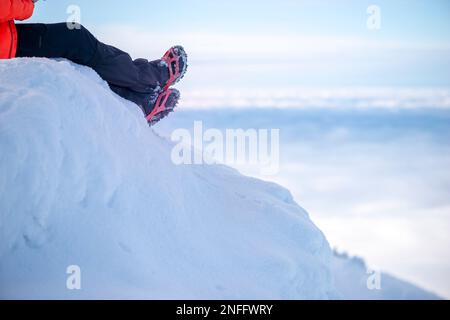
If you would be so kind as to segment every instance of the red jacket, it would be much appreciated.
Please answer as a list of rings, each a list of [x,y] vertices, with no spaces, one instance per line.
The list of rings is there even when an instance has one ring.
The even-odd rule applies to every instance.
[[[32,0],[0,0],[0,59],[7,59],[15,57],[17,48],[17,33],[14,20],[24,20],[29,18],[33,14],[34,4]]]

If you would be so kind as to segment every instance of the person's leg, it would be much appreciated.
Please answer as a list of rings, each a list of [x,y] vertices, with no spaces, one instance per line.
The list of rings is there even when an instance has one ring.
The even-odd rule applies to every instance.
[[[18,34],[17,57],[34,57],[57,58],[66,58],[79,64],[91,66],[97,49],[97,40],[88,32],[83,28],[76,30],[69,30],[64,22],[57,24],[16,24]]]
[[[158,92],[144,93],[137,92],[123,87],[117,86],[110,84],[110,89],[118,95],[125,99],[133,102],[139,106],[145,114],[148,114],[153,108],[158,97]]]
[[[178,91],[174,89],[167,90],[162,88],[176,82],[184,75],[187,65],[186,55],[182,47],[177,46],[170,49],[163,58],[164,60],[168,54],[169,61],[161,60],[149,61],[142,59],[132,60],[129,54],[114,47],[105,44],[97,40],[84,26],[79,29],[68,29],[65,23],[57,24],[17,24],[18,36],[18,44],[17,57],[66,58],[76,63],[88,66],[95,70],[109,85],[116,94],[139,105],[151,125],[163,118],[175,108],[180,95]]]
[[[144,93],[149,92],[153,92],[153,84],[157,87],[158,83],[159,71],[156,66],[148,65],[146,72],[146,84],[141,80],[139,69],[133,61],[129,54],[114,47],[105,44],[99,41],[83,26],[79,29],[68,29],[66,23],[59,23],[55,24],[17,24],[18,38],[18,42],[17,57],[31,57],[64,58],[68,59],[76,63],[88,66],[95,70],[101,77],[111,85],[128,88]]]

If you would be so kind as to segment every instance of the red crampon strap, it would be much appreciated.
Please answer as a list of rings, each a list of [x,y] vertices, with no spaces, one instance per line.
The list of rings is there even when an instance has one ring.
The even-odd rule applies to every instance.
[[[177,54],[175,53],[174,48],[170,48],[163,57],[162,60],[166,62],[168,64],[169,72],[169,79],[164,89],[165,90],[166,90],[175,82],[178,77],[180,77],[181,72],[180,74],[179,58]],[[173,61],[174,63],[175,61],[175,74],[172,67],[172,65]]]
[[[155,106],[151,113],[146,117],[146,119],[148,122],[157,114],[165,110],[166,108],[166,104],[170,95],[172,92],[173,91],[169,89],[167,90],[166,90],[158,96]]]

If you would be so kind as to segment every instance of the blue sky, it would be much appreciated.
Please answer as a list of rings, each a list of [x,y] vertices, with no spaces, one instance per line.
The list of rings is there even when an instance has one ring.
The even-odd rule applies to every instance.
[[[213,82],[212,86],[221,87],[229,84],[225,79],[235,79],[233,85],[241,87],[246,86],[268,87],[292,85],[335,86],[450,86],[450,2],[446,0],[425,1],[421,0],[368,1],[364,0],[328,1],[321,0],[311,1],[284,0],[280,1],[235,0],[225,1],[192,0],[188,1],[175,0],[170,2],[137,0],[128,2],[99,0],[93,1],[40,0],[31,22],[58,22],[67,20],[66,8],[71,4],[79,5],[81,12],[81,22],[95,33],[102,40],[127,50],[134,56],[156,57],[172,43],[183,43],[189,51],[192,65],[191,86],[199,86],[205,77],[225,80]],[[373,32],[366,27],[367,7],[373,3],[381,8],[381,29]]]
[[[445,0],[426,1],[422,0],[367,1],[363,0],[326,1],[322,0],[310,1],[283,0],[279,1],[256,0],[236,1],[238,0],[222,1],[194,0],[187,1],[175,0],[170,2],[137,0],[126,3],[119,1],[115,2],[103,0],[95,1],[82,0],[76,1],[58,0],[41,1],[35,15],[35,21],[57,22],[66,19],[66,8],[72,4],[79,5],[82,10],[83,22],[90,25],[105,24],[127,24],[176,32],[179,27],[191,31],[232,32],[285,32],[294,34],[367,35],[366,22],[366,8],[372,4],[378,5],[382,10],[383,23],[381,32],[377,36],[399,40],[448,41],[450,34],[450,3]]]

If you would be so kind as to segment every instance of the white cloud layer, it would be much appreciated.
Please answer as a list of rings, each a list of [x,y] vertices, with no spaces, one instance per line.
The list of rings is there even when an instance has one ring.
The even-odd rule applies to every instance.
[[[196,90],[185,90],[183,96],[183,107],[192,108],[205,108],[220,107],[235,108],[250,107],[304,108],[309,107],[332,108],[340,108],[345,109],[349,107],[359,109],[375,108],[392,109],[431,108],[450,109],[450,89],[444,88],[383,88],[365,87],[355,88],[347,87],[323,89],[325,88],[292,87],[294,88],[268,89],[212,89],[204,88]]]

